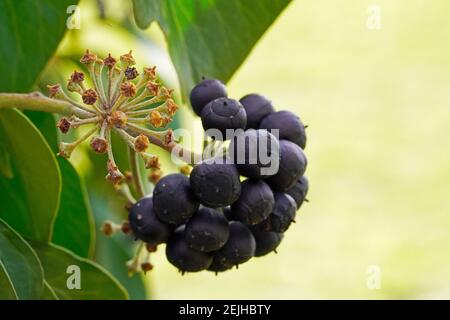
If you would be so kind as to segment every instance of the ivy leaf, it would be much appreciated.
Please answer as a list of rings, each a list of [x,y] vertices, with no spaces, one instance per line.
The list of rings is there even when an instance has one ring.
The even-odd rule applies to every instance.
[[[55,156],[36,127],[21,113],[12,109],[0,110],[0,142],[5,146],[11,160],[12,172],[12,178],[0,176],[0,204],[0,217],[23,236],[29,239],[44,241],[50,241],[54,219],[59,206],[59,198],[61,191],[61,175]]]
[[[44,293],[42,299],[43,300],[59,300],[58,296],[56,294],[51,286],[44,280]]]
[[[45,279],[59,299],[68,300],[115,299],[128,299],[128,294],[121,284],[116,280],[104,269],[95,263],[87,259],[82,258],[62,247],[51,244],[32,242],[31,244],[37,253],[44,269]],[[68,278],[72,275],[67,272],[69,266],[77,266],[80,271],[80,289],[69,289],[67,284]]]
[[[186,98],[194,85],[200,81],[202,77],[212,77],[227,82],[248,55],[255,44],[284,8],[289,4],[290,0],[263,0],[253,1],[231,0],[133,0],[135,21],[142,28],[147,28],[154,20],[158,21],[168,41],[169,51],[180,79],[184,98]]]
[[[69,17],[66,9],[71,5],[77,4],[77,0],[42,0],[38,1],[32,0],[22,0],[18,1],[8,0],[1,0],[0,5],[0,40],[2,44],[2,59],[0,59],[0,69],[2,73],[0,80],[0,91],[7,92],[25,92],[30,89],[54,52],[67,29],[66,22]]]
[[[7,299],[40,299],[44,292],[43,271],[40,262],[36,254],[23,238],[3,221],[0,219],[0,300]]]

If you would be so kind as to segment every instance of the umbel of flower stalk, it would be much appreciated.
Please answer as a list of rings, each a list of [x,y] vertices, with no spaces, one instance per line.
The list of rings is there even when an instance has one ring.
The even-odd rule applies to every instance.
[[[144,68],[141,74],[134,66],[135,62],[131,51],[123,55],[117,60],[109,54],[106,58],[102,59],[87,50],[80,60],[86,67],[93,84],[93,88],[88,88],[85,83],[85,73],[78,71],[74,71],[68,80],[66,87],[67,91],[80,96],[78,100],[72,98],[62,88],[59,84],[48,86],[50,97],[65,100],[71,104],[73,115],[69,118],[61,118],[56,126],[65,134],[71,129],[83,126],[91,127],[77,140],[70,143],[61,143],[59,155],[68,158],[76,147],[84,141],[90,139],[90,146],[97,153],[107,153],[108,157],[106,178],[116,185],[123,181],[124,176],[116,164],[113,153],[111,139],[111,132],[116,131],[134,151],[142,157],[148,169],[159,169],[158,157],[146,152],[150,142],[157,142],[161,145],[167,145],[174,141],[171,129],[161,130],[169,124],[178,107],[172,98],[172,90],[164,87],[157,80],[156,67]]]

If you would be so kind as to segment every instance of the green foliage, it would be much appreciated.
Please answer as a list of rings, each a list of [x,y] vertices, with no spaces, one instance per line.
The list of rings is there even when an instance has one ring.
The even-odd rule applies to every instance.
[[[41,265],[35,253],[23,238],[3,221],[0,218],[0,289],[0,299],[40,299],[44,292],[43,273]]]
[[[189,90],[204,77],[213,77],[227,82],[244,60],[258,40],[285,7],[289,4],[290,0],[260,0],[256,1],[224,0],[133,0],[136,23],[142,28],[147,28],[154,20],[158,21],[165,34],[168,44],[170,53],[179,76],[184,97],[187,97]]]
[[[12,1],[14,0],[4,0],[0,2],[0,39],[2,43],[2,58],[0,61],[0,70],[2,70],[2,77],[0,77],[0,90],[4,92],[27,92],[35,82],[38,75],[40,74],[57,47],[66,30],[66,20],[69,16],[66,12],[68,6],[76,4],[79,1],[67,0],[42,0],[38,1],[30,0]]]

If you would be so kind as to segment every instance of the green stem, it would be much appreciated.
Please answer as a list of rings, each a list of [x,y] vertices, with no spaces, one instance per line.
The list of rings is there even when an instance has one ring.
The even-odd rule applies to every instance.
[[[15,108],[29,110],[42,111],[46,112],[55,113],[67,116],[76,115],[81,118],[93,117],[92,114],[85,112],[81,110],[74,110],[72,105],[66,101],[55,99],[48,98],[37,92],[27,94],[7,93],[0,93],[0,109],[7,108]]]
[[[133,178],[133,180],[136,192],[137,193],[139,198],[140,198],[144,197],[145,193],[142,178],[141,180],[141,175],[139,171],[139,167],[137,155],[135,151],[130,147],[128,148],[130,165]]]

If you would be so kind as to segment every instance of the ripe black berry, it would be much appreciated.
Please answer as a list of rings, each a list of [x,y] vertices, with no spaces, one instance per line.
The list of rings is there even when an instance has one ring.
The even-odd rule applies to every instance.
[[[131,209],[129,215],[129,223],[134,235],[143,241],[151,245],[157,245],[167,241],[171,233],[171,227],[160,221],[155,214],[153,207],[153,199],[150,197],[145,197],[136,202],[136,203]]]
[[[172,224],[179,225],[186,222],[197,210],[199,206],[199,203],[195,197],[190,186],[189,178],[182,174],[171,174],[164,177],[157,183],[153,192],[153,204],[156,214],[161,221]]]
[[[275,232],[267,231],[264,225],[260,224],[251,227],[251,231],[255,239],[256,243],[255,257],[263,256],[275,250],[281,242],[283,238],[283,233],[279,233]]]
[[[187,243],[193,249],[205,252],[209,252],[218,250],[227,242],[229,235],[229,230],[228,221],[223,213],[217,211],[211,208],[201,207],[188,222],[185,229]]]
[[[275,201],[275,205],[273,210],[269,217],[263,222],[261,224],[266,227],[266,230],[279,233],[282,233],[286,231],[294,220],[296,215],[296,210],[297,210],[295,201],[290,195],[283,193],[274,193]]]
[[[225,217],[226,217],[228,221],[237,221],[237,220],[234,214],[229,206],[224,208],[223,207],[223,212]]]
[[[240,222],[236,221],[229,222],[230,235],[226,244],[218,251],[214,253],[213,263],[211,265],[208,270],[217,272],[224,271],[233,267],[233,266],[241,264],[247,261],[253,257],[255,253],[256,245],[255,240],[249,228]]]
[[[285,192],[288,194],[295,200],[297,205],[297,209],[299,209],[305,199],[308,192],[309,187],[309,183],[307,177],[303,176],[299,179],[298,179],[296,183],[289,189]]]
[[[221,81],[214,79],[208,79],[202,81],[193,88],[190,94],[190,101],[192,106],[195,113],[200,116],[203,109],[209,102],[218,98],[223,97],[227,97],[227,91],[225,85]]]
[[[246,125],[246,112],[242,105],[237,100],[226,98],[219,98],[208,103],[203,109],[201,115],[203,127],[205,131],[209,129],[216,129],[221,133],[221,137],[214,136],[211,132],[207,132],[217,140],[227,140],[232,137],[235,129],[245,129]],[[232,131],[230,136],[227,137],[227,129]]]
[[[227,206],[237,200],[240,194],[241,188],[240,179],[238,171],[234,164],[230,163],[230,161],[216,158],[203,161],[195,166],[192,171],[190,177],[190,183],[195,195],[203,205],[214,208]],[[221,161],[222,163],[216,163],[216,161]]]
[[[244,106],[247,116],[247,128],[259,128],[260,123],[263,118],[274,112],[275,112],[274,108],[269,100],[263,96],[258,94],[249,94],[240,99],[240,103]]]
[[[264,178],[273,175],[277,172],[280,158],[279,148],[279,144],[276,138],[266,130],[258,129],[259,130],[250,129],[240,134],[238,134],[231,140],[229,149],[233,160],[241,175],[252,178]]]
[[[302,149],[294,143],[287,140],[279,140],[280,148],[280,160],[278,172],[274,175],[270,177],[266,180],[269,184],[274,190],[284,192],[293,186],[298,179],[303,175],[306,169],[307,165],[307,159]]]
[[[258,180],[248,179],[242,183],[241,194],[238,200],[230,206],[233,213],[234,218],[249,225],[253,225],[259,223],[267,218],[274,208],[274,204],[275,202],[273,193],[270,187],[262,180]]]
[[[291,112],[287,111],[279,111],[269,115],[262,120],[260,124],[260,128],[269,130],[274,129],[279,129],[279,139],[284,139],[292,141],[303,149],[305,148],[306,144],[306,138],[305,127],[298,116]]]
[[[195,250],[189,247],[185,237],[185,227],[181,225],[174,233],[170,238],[167,244],[166,249],[166,256],[169,262],[180,270],[184,272],[197,272],[206,269],[211,265],[212,261],[212,255],[201,251]]]

